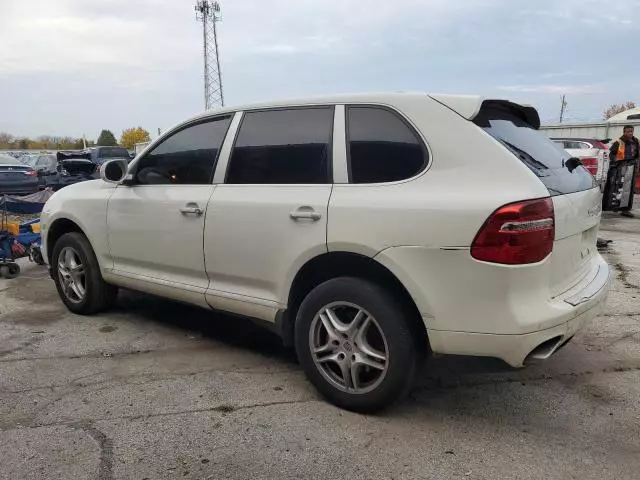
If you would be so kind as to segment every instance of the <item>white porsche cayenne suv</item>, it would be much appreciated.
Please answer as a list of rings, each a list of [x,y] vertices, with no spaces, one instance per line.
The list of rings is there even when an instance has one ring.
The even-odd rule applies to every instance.
[[[496,357],[515,367],[547,358],[569,341],[585,322],[596,316],[608,293],[611,270],[595,248],[601,210],[601,193],[590,174],[561,148],[538,132],[539,117],[534,107],[470,96],[411,94],[344,95],[208,111],[165,132],[132,162],[116,160],[103,164],[100,179],[59,190],[47,203],[42,214],[43,252],[62,300],[73,313],[91,315],[109,307],[122,287],[263,321],[294,347],[310,382],[332,403],[356,411],[375,411],[399,399],[410,389],[417,364],[427,354],[451,354]]]

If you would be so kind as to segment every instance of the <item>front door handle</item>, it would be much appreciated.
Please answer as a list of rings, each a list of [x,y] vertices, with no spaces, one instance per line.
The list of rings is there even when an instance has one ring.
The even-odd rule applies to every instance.
[[[290,218],[294,220],[308,220],[317,221],[321,219],[322,215],[309,207],[302,207],[295,211],[290,213]]]
[[[192,215],[201,216],[204,212],[204,210],[199,207],[196,203],[187,203],[184,207],[180,208],[180,213],[184,215]]]

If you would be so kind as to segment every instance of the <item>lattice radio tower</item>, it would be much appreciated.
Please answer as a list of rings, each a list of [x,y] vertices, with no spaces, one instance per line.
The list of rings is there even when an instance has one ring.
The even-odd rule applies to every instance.
[[[195,8],[197,20],[202,23],[203,31],[204,61],[204,86],[205,110],[224,106],[224,99],[218,48],[216,24],[221,19],[220,12],[220,6],[217,1],[203,0],[198,0]]]

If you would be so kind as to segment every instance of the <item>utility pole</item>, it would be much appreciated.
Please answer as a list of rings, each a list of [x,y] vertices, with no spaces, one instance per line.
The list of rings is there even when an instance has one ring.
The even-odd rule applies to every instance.
[[[212,108],[224,106],[224,99],[221,75],[217,37],[216,23],[221,20],[220,11],[220,6],[217,1],[205,0],[198,0],[195,6],[196,15],[196,19],[202,23],[203,33],[204,61],[204,91],[205,109],[208,110]]]
[[[563,93],[561,101],[561,107],[560,114],[559,123],[562,123],[564,118],[564,113],[565,115],[567,105],[568,105],[566,101],[566,97]]]

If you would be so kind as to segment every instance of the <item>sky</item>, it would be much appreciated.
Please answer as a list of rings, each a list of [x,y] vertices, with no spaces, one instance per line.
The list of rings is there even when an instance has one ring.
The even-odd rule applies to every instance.
[[[529,103],[537,107],[544,123],[557,122],[563,93],[568,101],[566,120],[578,122],[600,119],[606,106],[630,100],[640,103],[640,0],[403,0],[396,2],[376,0],[220,0],[222,17],[218,27],[225,105],[309,95],[377,91],[422,91],[430,93],[468,93]],[[155,135],[159,127],[163,130],[204,109],[203,86],[202,29],[196,21],[193,0],[0,0],[0,130],[17,135],[82,136],[95,140],[101,129],[111,129],[118,138],[124,128],[141,125]]]

